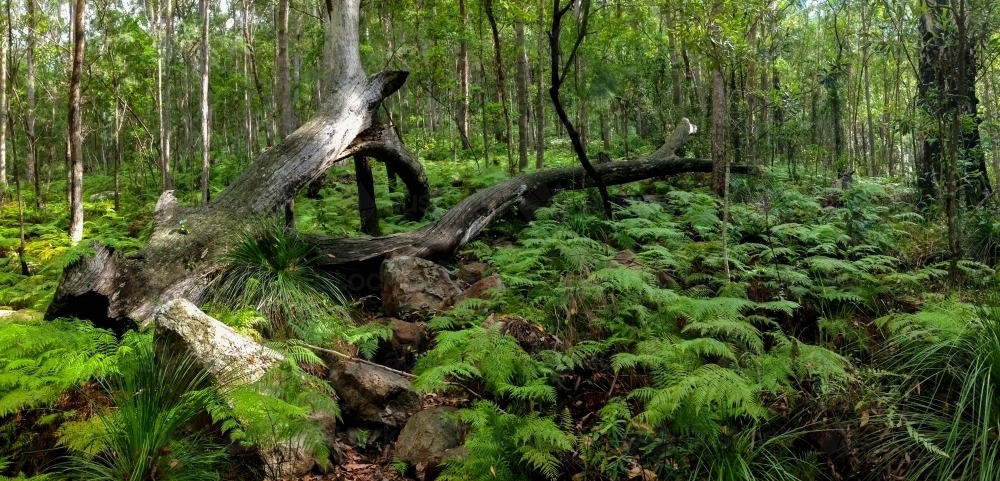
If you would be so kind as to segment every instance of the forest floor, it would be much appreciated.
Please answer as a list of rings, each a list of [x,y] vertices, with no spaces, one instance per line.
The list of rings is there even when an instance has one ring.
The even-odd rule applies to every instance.
[[[592,192],[565,192],[529,220],[512,215],[498,221],[446,265],[456,269],[467,261],[484,262],[507,288],[484,299],[471,299],[422,319],[434,340],[407,365],[428,405],[458,403],[469,432],[465,441],[469,459],[450,467],[449,479],[685,479],[751,473],[726,479],[895,479],[937,468],[938,453],[958,445],[939,436],[943,423],[969,427],[982,420],[977,412],[955,418],[932,418],[915,399],[913,372],[922,356],[901,357],[935,339],[944,339],[939,353],[968,342],[965,326],[992,326],[988,305],[1000,235],[971,219],[959,284],[949,280],[945,230],[939,221],[913,211],[910,190],[887,179],[862,179],[849,189],[829,189],[830,179],[790,179],[785,170],[775,169],[755,178],[734,178],[728,239],[721,236],[721,201],[705,189],[705,176],[693,175],[639,182],[611,189],[618,203],[614,219],[604,219]],[[37,367],[0,368],[0,442],[0,459],[18,459],[16,450],[37,445],[29,433],[12,431],[11,416],[24,406],[47,406],[52,400],[14,398],[40,386],[53,389],[51,372],[65,374],[64,366],[42,352],[95,356],[107,341],[63,323],[67,337],[35,350],[16,346],[15,336],[46,335],[36,320],[49,301],[63,267],[86,255],[86,247],[71,247],[62,228],[67,215],[54,181],[45,208],[26,210],[24,257],[32,275],[21,276],[19,214],[13,201],[0,206],[0,309],[11,311],[0,325],[0,357]],[[384,178],[378,184],[383,233],[410,231],[438,217],[465,196],[508,178],[504,172],[463,163],[428,163],[435,209],[422,222],[409,222],[392,212],[402,193],[389,194]],[[105,195],[87,203],[88,236],[131,253],[148,237],[154,193],[128,183],[119,210]],[[356,191],[349,170],[330,171],[320,198],[296,201],[296,227],[299,232],[357,236]],[[346,431],[337,434],[342,458],[329,473],[300,479],[402,480],[388,442],[360,443]],[[351,344],[377,362],[385,326],[361,323],[340,330],[334,343]],[[208,310],[222,321],[257,335],[266,330],[236,314]],[[362,298],[351,307],[357,320],[383,316],[379,302]],[[925,379],[954,379],[956,370],[922,366]],[[63,428],[57,452],[69,453],[79,446]],[[103,193],[108,179],[95,175],[87,194]],[[964,392],[944,390],[942,398],[961,400]]]

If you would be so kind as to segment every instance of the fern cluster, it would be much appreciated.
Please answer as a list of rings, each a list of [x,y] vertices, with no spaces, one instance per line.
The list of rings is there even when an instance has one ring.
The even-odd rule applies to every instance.
[[[60,320],[49,322],[33,321],[17,322],[0,319],[0,417],[26,409],[50,406],[68,389],[83,384],[96,375],[101,376],[115,371],[121,354],[119,346],[113,334],[81,321]]]
[[[686,451],[659,452],[658,475],[678,475],[664,466],[684,465],[688,471],[716,478],[724,465],[729,479],[740,479],[740,468],[762,475],[773,472],[753,462],[739,468],[730,456],[736,445],[747,461],[763,455],[785,456],[789,467],[805,461],[788,453],[799,433],[763,446],[752,435],[781,420],[768,406],[773,399],[788,399],[793,409],[808,409],[818,397],[839,394],[856,379],[850,360],[823,347],[802,342],[783,330],[785,319],[791,318],[825,286],[842,289],[854,286],[857,278],[840,272],[849,258],[851,271],[883,273],[892,262],[880,251],[850,259],[851,238],[838,227],[776,222],[763,230],[759,250],[738,250],[728,259],[735,279],[722,279],[721,243],[716,239],[720,226],[716,198],[699,192],[666,191],[661,204],[633,202],[618,209],[614,220],[594,216],[586,193],[560,193],[552,207],[537,209],[537,219],[520,231],[517,246],[496,248],[481,242],[471,244],[468,251],[490,263],[509,287],[505,295],[486,301],[468,301],[432,320],[430,326],[438,331],[437,346],[418,362],[416,388],[441,391],[456,381],[490,399],[495,413],[522,412],[548,419],[566,435],[583,442],[576,454],[584,469],[605,477],[637,468],[635,453],[612,453],[593,444],[634,443],[652,450],[663,436],[683,441]],[[553,422],[565,415],[560,407],[568,390],[559,380],[578,376],[601,365],[611,368],[615,381],[604,390],[619,393],[600,414],[597,425]],[[555,349],[528,353],[495,326],[480,327],[490,311],[527,318],[560,340]],[[454,464],[465,475],[493,476],[497,469],[491,449],[504,445],[495,430],[473,426],[468,460]],[[777,288],[754,301],[749,298],[750,285],[768,280],[761,270],[771,268],[779,255],[779,269],[795,272],[780,279],[809,286],[798,293]],[[802,220],[812,218],[816,202],[791,197],[788,209]],[[784,255],[767,247],[771,243],[792,245]],[[506,464],[532,467],[508,456]],[[750,237],[750,226],[736,234]]]

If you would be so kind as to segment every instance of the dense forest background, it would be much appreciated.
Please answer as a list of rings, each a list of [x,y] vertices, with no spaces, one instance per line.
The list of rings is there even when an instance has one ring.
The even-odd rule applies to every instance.
[[[994,46],[996,20],[985,3],[913,2],[750,2],[685,2],[667,5],[644,2],[594,2],[586,7],[587,35],[574,60],[563,98],[588,148],[626,158],[642,154],[644,146],[657,145],[681,116],[708,130],[716,75],[722,76],[728,158],[737,163],[786,166],[790,173],[818,172],[897,177],[912,183],[928,170],[923,162],[924,143],[947,132],[946,104],[961,96],[978,130],[977,141],[989,169],[998,168]],[[323,4],[231,2],[207,5],[207,30],[203,36],[198,2],[92,3],[86,9],[82,115],[84,169],[110,174],[121,167],[123,188],[155,182],[193,203],[201,177],[203,138],[210,138],[209,160],[217,176],[232,176],[233,165],[250,160],[310,117],[324,97]],[[544,165],[545,151],[567,141],[548,99],[550,6],[543,2],[366,2],[361,13],[362,59],[367,71],[410,70],[410,81],[386,103],[395,125],[412,149],[428,160],[498,161],[512,171]],[[51,182],[65,171],[73,3],[9,2],[4,21],[7,156],[0,178],[9,183],[18,164],[27,190],[34,190],[38,208],[52,195]],[[208,51],[208,104],[201,107],[202,51]],[[709,157],[708,135],[703,135],[688,146],[692,156]],[[569,29],[583,21],[583,6],[577,5]],[[207,109],[208,131],[201,132],[201,111]]]
[[[984,0],[830,1],[460,0],[93,1],[3,0],[0,15],[0,479],[238,479],[326,477],[330,479],[763,479],[992,480],[999,478],[1000,302],[995,268],[1000,254],[1000,101],[997,96],[1000,13]],[[364,134],[392,144],[397,165],[376,156],[349,156],[277,205],[253,206],[239,191],[266,192],[252,174],[318,153],[288,150],[345,90],[344,28],[359,11],[357,41],[363,72],[405,71],[390,96],[366,104]],[[129,315],[156,311],[157,326],[177,320],[161,291],[196,276],[206,284],[188,310],[225,326],[275,364],[265,376],[236,384],[190,357],[164,353],[162,336]],[[405,311],[394,290],[392,253],[406,244],[438,305]],[[67,293],[85,272],[103,261],[122,298],[147,296],[140,304]],[[398,397],[374,400],[343,384],[350,368],[392,378]],[[406,429],[419,418],[450,444],[413,455]],[[378,255],[357,287],[338,262],[367,249]],[[359,405],[379,406],[406,416],[368,415]],[[121,266],[163,266],[163,272],[135,272]],[[530,200],[516,179],[533,179]],[[177,258],[157,258],[178,241]]]

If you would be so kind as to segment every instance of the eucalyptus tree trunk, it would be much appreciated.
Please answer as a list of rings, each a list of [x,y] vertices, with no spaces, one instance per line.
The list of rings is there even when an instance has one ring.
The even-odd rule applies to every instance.
[[[515,50],[517,58],[516,81],[516,98],[518,109],[518,149],[519,155],[518,172],[524,171],[528,166],[528,143],[529,131],[528,120],[529,116],[528,97],[528,73],[527,58],[525,50],[524,21],[518,16],[515,20]]]
[[[716,66],[712,72],[712,92],[711,153],[713,166],[712,173],[712,189],[720,197],[724,197],[727,189],[726,160],[725,147],[728,115],[727,114],[727,103],[725,87],[725,81],[721,66]]]
[[[490,25],[492,37],[492,41],[494,53],[494,64],[497,94],[497,100],[501,105],[504,118],[504,128],[496,131],[500,135],[496,136],[498,141],[506,143],[507,148],[507,157],[509,170],[513,171],[513,159],[512,150],[510,142],[511,126],[511,122],[506,94],[506,85],[505,76],[502,58],[502,51],[498,26],[493,7],[493,0],[485,0],[484,5],[486,16]]]
[[[537,43],[538,69],[536,85],[535,112],[535,137],[536,169],[542,169],[544,166],[545,147],[546,149],[544,130],[544,102],[543,98],[544,87],[543,83],[544,77],[544,60],[545,42],[543,33],[545,22],[545,0],[538,0],[538,14],[536,35]]]
[[[163,90],[162,99],[163,104],[162,108],[163,122],[161,126],[162,164],[163,172],[161,181],[165,189],[173,189],[172,168],[173,157],[172,148],[173,121],[172,110],[172,69],[174,25],[174,7],[173,0],[165,0],[165,6],[163,38],[163,75],[162,86]]]
[[[275,69],[277,93],[277,107],[279,120],[278,125],[278,135],[282,139],[293,130],[292,121],[292,108],[290,88],[290,76],[288,27],[289,23],[290,0],[279,0],[277,10],[277,45]]]
[[[26,95],[27,108],[25,126],[25,134],[27,138],[27,151],[26,174],[28,182],[34,183],[37,175],[37,140],[35,131],[36,111],[36,64],[35,59],[37,22],[35,0],[27,0],[27,38],[26,61],[27,66]]]
[[[70,217],[69,236],[74,245],[83,238],[83,206],[82,202],[83,180],[81,89],[85,38],[84,24],[85,0],[76,0],[76,6],[73,19],[73,51],[68,110],[68,117],[70,144],[71,174],[70,199]]]
[[[458,70],[459,80],[459,102],[457,116],[456,114],[459,134],[464,151],[472,148],[469,136],[469,88],[470,78],[468,44],[467,38],[469,22],[468,12],[466,6],[466,0],[459,0],[459,10],[462,24],[461,37],[459,44],[459,66]]]
[[[0,203],[3,203],[4,192],[7,186],[7,163],[6,150],[7,128],[7,58],[7,49],[10,38],[10,30],[9,25],[0,25]],[[9,24],[10,20],[9,3],[8,1],[6,12],[7,14],[5,23]]]
[[[209,8],[208,0],[200,0],[199,6],[201,25],[201,67],[200,71],[201,83],[200,109],[201,115],[202,161],[201,183],[202,203],[207,204],[210,200],[210,157],[211,135],[209,104],[208,100],[209,88],[210,49],[209,40]]]

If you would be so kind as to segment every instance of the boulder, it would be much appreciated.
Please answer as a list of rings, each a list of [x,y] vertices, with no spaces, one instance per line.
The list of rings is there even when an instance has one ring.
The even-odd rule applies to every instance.
[[[391,347],[397,351],[404,351],[406,350],[419,351],[426,341],[427,337],[426,330],[426,324],[421,322],[410,322],[392,318],[387,321],[393,333],[391,343]]]
[[[458,270],[458,279],[469,284],[472,284],[484,278],[490,269],[490,266],[482,262],[477,261],[461,265]]]
[[[461,426],[454,418],[455,408],[445,406],[441,406],[418,412],[412,416],[401,431],[393,449],[393,458],[397,460],[403,460],[414,466],[427,465],[432,461],[439,463],[442,459],[441,454],[450,449],[458,447],[461,443]]]
[[[382,299],[386,314],[391,317],[425,317],[449,305],[460,292],[458,285],[451,279],[446,269],[430,261],[410,256],[397,256],[384,261],[381,268],[382,284]]]
[[[332,364],[328,379],[341,399],[340,406],[345,420],[381,424],[393,427],[402,427],[409,417],[420,409],[421,401],[418,395],[411,389],[410,382],[402,376],[378,366],[354,361],[342,360]]]
[[[495,273],[478,281],[471,286],[456,297],[453,302],[456,304],[466,299],[472,298],[487,299],[491,298],[490,292],[494,290],[504,290],[505,286],[500,276]]]
[[[154,335],[154,343],[158,353],[168,352],[174,355],[189,352],[218,379],[222,375],[226,376],[225,382],[233,382],[232,376],[242,383],[251,383],[261,378],[274,363],[283,359],[281,354],[256,342],[203,312],[190,302],[184,299],[177,299],[167,303],[157,310],[154,317],[155,328]]]

